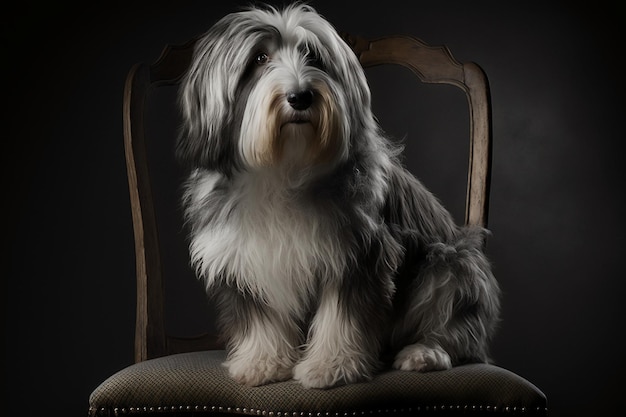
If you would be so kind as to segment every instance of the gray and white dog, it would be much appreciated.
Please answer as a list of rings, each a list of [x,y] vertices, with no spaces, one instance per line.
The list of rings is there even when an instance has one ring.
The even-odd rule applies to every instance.
[[[190,258],[208,293],[217,299],[220,327],[229,349],[225,365],[235,381],[254,386],[293,378],[307,388],[322,388],[369,379],[384,365],[386,357],[396,369],[420,371],[443,370],[464,362],[488,361],[487,344],[496,326],[499,312],[499,289],[482,249],[485,229],[458,227],[438,200],[398,162],[399,151],[384,135],[371,112],[369,87],[357,57],[325,19],[309,6],[298,4],[279,9],[270,7],[252,8],[225,16],[197,41],[190,69],[183,79],[180,96],[183,121],[176,154],[190,169],[183,200],[190,237]]]

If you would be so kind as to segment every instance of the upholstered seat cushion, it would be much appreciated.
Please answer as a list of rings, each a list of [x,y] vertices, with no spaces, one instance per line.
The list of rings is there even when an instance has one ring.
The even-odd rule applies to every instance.
[[[353,384],[325,390],[306,390],[293,381],[269,384],[261,387],[245,387],[230,379],[222,363],[225,358],[225,351],[204,351],[167,356],[134,364],[113,375],[94,390],[90,397],[90,416],[107,416],[125,414],[161,414],[165,412],[188,413],[215,413],[275,416],[328,416],[433,413],[439,416],[459,412],[487,412],[491,415],[501,412],[508,414],[542,415],[546,414],[546,398],[538,388],[518,375],[497,366],[482,364],[463,365],[447,371],[424,373],[397,371],[393,370],[380,374],[370,382]]]

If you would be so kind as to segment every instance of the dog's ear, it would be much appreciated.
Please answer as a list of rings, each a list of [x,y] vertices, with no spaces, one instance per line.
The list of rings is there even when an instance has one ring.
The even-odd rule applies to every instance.
[[[182,121],[176,148],[177,158],[185,165],[217,170],[227,174],[238,165],[236,138],[232,123],[234,118],[236,94],[239,81],[246,66],[245,57],[240,56],[241,45],[238,45],[238,34],[233,30],[236,26],[236,14],[227,16],[218,22],[197,41],[190,67],[182,81],[179,93],[179,103],[181,111]]]
[[[359,103],[359,106],[348,106],[350,120],[352,125],[363,123],[371,123],[375,120],[371,110],[371,94],[365,73],[361,64],[354,52],[335,30],[333,33],[334,46],[338,53],[346,59],[337,60],[338,70],[343,84],[352,87],[346,89],[347,98],[349,103]],[[374,125],[365,128],[370,130]]]

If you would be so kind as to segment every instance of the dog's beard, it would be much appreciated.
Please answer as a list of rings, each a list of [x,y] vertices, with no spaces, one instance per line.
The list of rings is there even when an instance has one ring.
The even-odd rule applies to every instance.
[[[306,121],[299,120],[295,121],[289,121],[281,125],[273,147],[274,151],[272,153],[275,160],[285,167],[291,167],[306,166],[312,163],[311,159],[319,152],[318,147],[321,146],[322,139],[318,135],[317,130],[312,121]]]
[[[320,173],[333,166],[347,156],[347,134],[343,127],[347,124],[342,118],[342,113],[336,103],[337,99],[325,83],[320,81],[313,85],[314,101],[310,108],[300,111],[293,110],[286,102],[284,88],[274,88],[269,96],[262,83],[251,91],[244,113],[240,138],[241,153],[248,166],[254,168],[279,168],[284,172],[299,174],[316,172]]]

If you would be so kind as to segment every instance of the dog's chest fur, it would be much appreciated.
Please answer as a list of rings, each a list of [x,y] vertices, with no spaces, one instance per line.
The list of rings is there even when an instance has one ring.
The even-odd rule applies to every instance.
[[[208,287],[223,284],[235,286],[245,293],[258,297],[273,307],[293,312],[303,312],[316,291],[321,280],[338,279],[345,270],[346,256],[342,242],[343,231],[336,221],[336,216],[329,216],[327,211],[319,209],[314,200],[288,191],[278,178],[268,175],[247,176],[220,184],[222,179],[211,173],[202,178],[198,178],[188,190],[188,197],[194,202],[188,206],[188,211],[210,210],[213,214],[203,227],[194,233],[191,244],[192,260]]]

